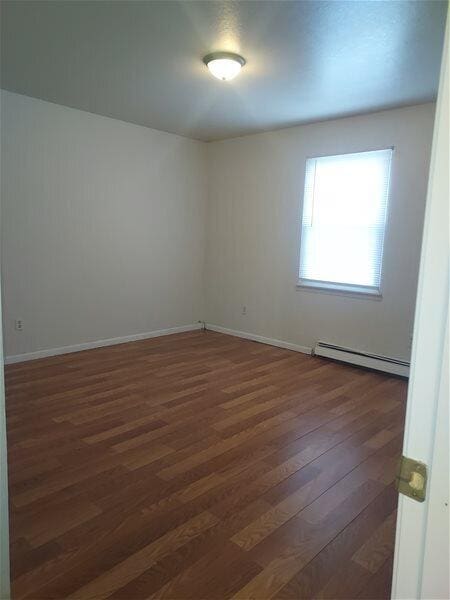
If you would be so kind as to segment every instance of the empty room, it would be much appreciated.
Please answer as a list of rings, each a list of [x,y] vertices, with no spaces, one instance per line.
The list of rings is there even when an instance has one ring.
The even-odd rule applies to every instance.
[[[2,0],[1,5],[1,157],[0,500],[0,599],[175,600],[449,599],[449,524],[448,311],[449,299],[449,124],[447,0],[242,0]]]

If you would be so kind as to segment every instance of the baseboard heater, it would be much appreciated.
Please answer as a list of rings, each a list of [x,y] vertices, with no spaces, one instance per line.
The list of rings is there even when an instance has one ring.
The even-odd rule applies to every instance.
[[[321,356],[336,360],[350,363],[355,365],[386,372],[406,377],[408,377],[410,364],[408,362],[393,358],[364,352],[335,345],[320,341],[318,341],[312,352],[313,355]]]

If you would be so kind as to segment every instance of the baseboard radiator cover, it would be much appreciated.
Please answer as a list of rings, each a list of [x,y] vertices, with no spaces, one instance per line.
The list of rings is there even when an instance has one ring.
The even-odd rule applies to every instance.
[[[369,353],[357,350],[334,345],[323,341],[318,341],[313,350],[313,355],[321,356],[339,361],[347,362],[355,365],[377,370],[406,377],[409,377],[410,363],[399,359]]]

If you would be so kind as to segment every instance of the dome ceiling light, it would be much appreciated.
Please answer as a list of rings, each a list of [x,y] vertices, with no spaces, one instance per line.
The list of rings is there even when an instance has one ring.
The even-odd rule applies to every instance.
[[[206,65],[213,76],[223,81],[228,81],[236,77],[246,62],[242,56],[229,52],[216,52],[206,55],[203,59],[204,64]]]

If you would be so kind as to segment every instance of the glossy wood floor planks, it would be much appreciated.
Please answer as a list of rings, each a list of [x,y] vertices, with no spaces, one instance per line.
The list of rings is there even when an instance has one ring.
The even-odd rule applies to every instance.
[[[13,599],[132,599],[315,598],[389,598],[397,496],[393,486],[396,463],[401,451],[407,383],[400,379],[217,333],[197,331],[6,366],[8,450],[11,514],[11,551]]]

